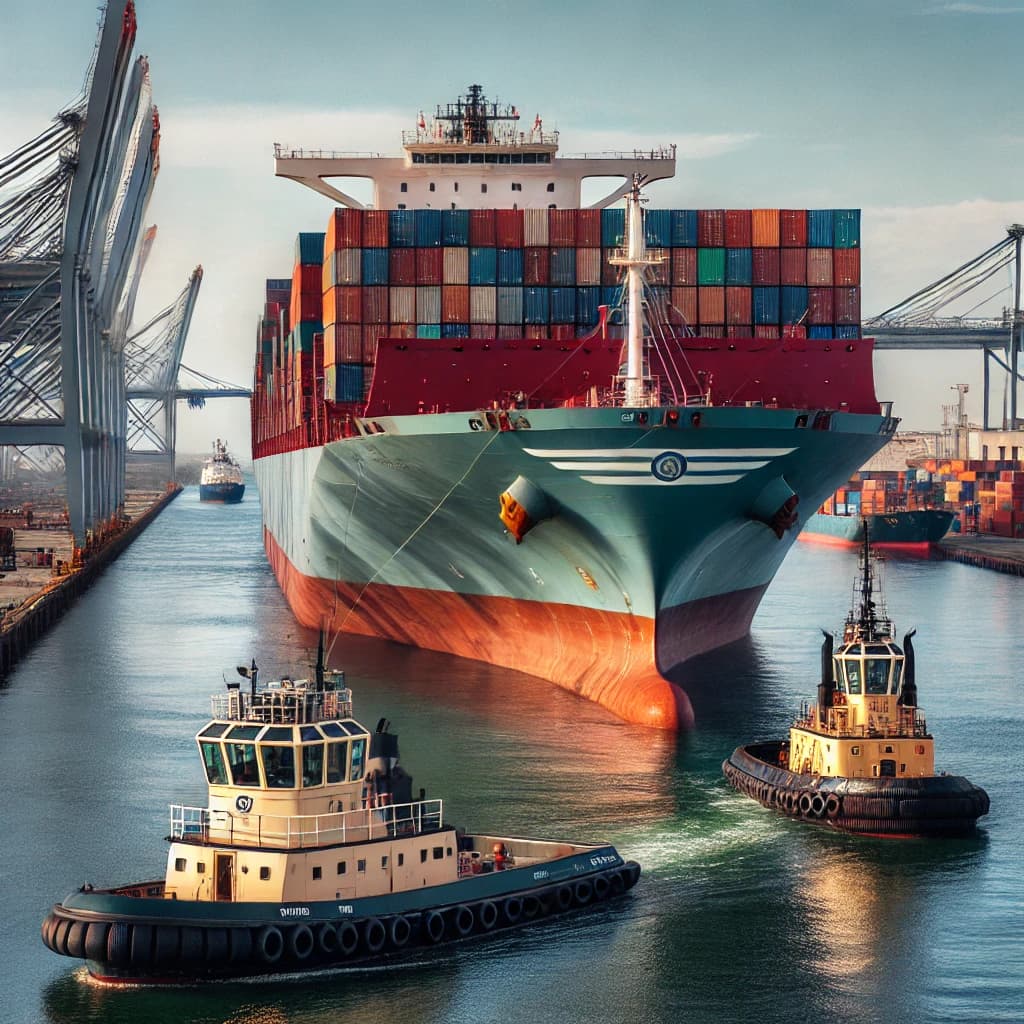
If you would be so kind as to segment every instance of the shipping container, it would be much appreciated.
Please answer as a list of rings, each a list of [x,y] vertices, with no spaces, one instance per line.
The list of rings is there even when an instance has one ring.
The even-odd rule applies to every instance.
[[[499,324],[497,327],[497,338],[505,340],[517,340],[525,337],[524,330],[521,324],[505,325]]]
[[[555,324],[566,324],[575,322],[576,288],[572,287],[552,287],[549,291],[549,322]]]
[[[644,215],[644,228],[645,242],[648,247],[659,248],[669,248],[672,243],[672,234],[671,211],[664,209],[646,209]]]
[[[670,317],[672,324],[688,326],[695,329],[698,322],[698,289],[694,287],[683,287],[679,286],[671,288],[670,297],[670,302],[677,314]]]
[[[388,221],[389,241],[390,247],[401,247],[410,248],[416,246],[415,211],[397,209],[388,211]]]
[[[702,285],[723,285],[725,280],[725,248],[698,248],[697,256],[698,283]]]
[[[464,247],[445,247],[443,250],[442,283],[446,285],[463,284],[469,284],[469,249]]]
[[[577,287],[576,292],[576,324],[580,326],[591,327],[597,324],[599,319],[600,288],[595,286]]]
[[[774,339],[778,339],[780,335],[780,331],[778,325],[761,325],[755,324],[753,327],[753,335],[755,338]]]
[[[441,324],[469,323],[469,285],[444,285],[442,289],[441,304]]]
[[[812,340],[830,340],[834,338],[834,330],[832,325],[818,324],[813,324],[808,327],[807,337]]]
[[[854,286],[860,284],[861,265],[859,248],[838,248],[833,251],[833,269],[834,285],[839,286]]]
[[[752,253],[752,284],[756,286],[777,286],[780,282],[780,250],[776,248],[753,248]]]
[[[805,321],[808,313],[808,288],[801,286],[790,286],[782,285],[780,294],[781,310],[781,319],[783,324],[794,325]]]
[[[497,323],[496,312],[496,289],[492,286],[476,286],[470,285],[470,313],[469,320],[471,324],[493,324]]]
[[[442,308],[442,288],[438,286],[418,286],[416,290],[417,294],[416,319],[417,324],[427,325],[440,323],[442,318],[441,314]]]
[[[679,286],[693,286],[698,283],[697,270],[697,248],[672,248],[671,253],[671,284]]]
[[[861,329],[859,324],[854,326],[848,325],[836,325],[836,337],[840,339],[854,340],[861,338]]]
[[[289,318],[289,323],[293,326],[301,322],[322,321],[323,315],[322,295],[318,289],[314,292],[301,291],[293,293],[290,305]]]
[[[646,278],[649,283],[655,286],[668,286],[671,282],[671,250],[667,249],[648,250],[648,257],[653,259],[656,254],[661,253],[661,259],[656,259],[647,267]]]
[[[331,277],[330,286],[347,286],[360,285],[362,281],[361,273],[362,259],[361,249],[355,248],[346,248],[334,251],[330,255],[329,265],[331,269]]]
[[[495,324],[491,323],[470,324],[470,337],[476,339],[494,339],[496,336],[497,328]]]
[[[725,210],[725,247],[730,248],[750,248],[752,244],[751,215],[751,210]]]
[[[495,223],[495,211],[491,209],[474,209],[470,211],[469,228],[469,245],[475,247],[495,247],[496,242]]]
[[[556,286],[566,286],[575,285],[576,263],[576,249],[568,247],[552,247],[550,251],[549,276],[550,284]]]
[[[697,210],[673,210],[671,220],[671,246],[675,248],[695,248],[698,243],[698,221]]]
[[[419,248],[439,248],[442,244],[442,226],[441,209],[417,209],[415,213],[415,245]]]
[[[509,249],[522,248],[524,241],[524,218],[522,210],[497,209],[496,213],[495,230],[496,244],[498,248]]]
[[[523,288],[519,286],[502,286],[498,285],[496,299],[496,322],[500,325],[521,325],[523,321]]]
[[[755,247],[778,248],[780,244],[779,219],[779,209],[756,209],[751,212],[752,227],[751,236],[751,245]]]
[[[523,248],[501,248],[497,250],[496,263],[497,285],[521,285],[523,281]]]
[[[609,258],[617,251],[604,249],[602,251],[601,276],[601,284],[605,286],[618,285],[624,280],[624,267],[610,263]]]
[[[337,363],[360,363],[364,361],[362,350],[362,324],[333,324],[325,327],[324,332],[324,359],[325,365]]]
[[[839,325],[860,325],[861,316],[860,287],[836,287],[834,291],[834,301],[835,323]]]
[[[753,329],[751,325],[747,324],[729,324],[726,329],[726,337],[731,338],[750,338],[753,334]]]
[[[390,291],[389,307],[390,311],[390,324],[416,324],[416,288],[412,286],[391,286]]]
[[[548,229],[549,235],[548,244],[552,247],[575,247],[576,231],[576,209],[548,209]]]
[[[469,245],[469,225],[470,221],[468,209],[441,210],[442,244],[446,246],[458,246],[465,247]]]
[[[441,335],[441,325],[438,323],[434,324],[417,324],[416,331],[416,337],[423,339],[440,339]]]
[[[807,266],[806,249],[802,248],[784,248],[779,251],[780,263],[780,285],[806,285]]]
[[[362,282],[364,286],[379,285],[388,285],[389,263],[389,250],[385,248],[363,248],[362,253]]]
[[[705,248],[725,248],[725,227],[724,222],[725,210],[697,210],[698,246]]]
[[[526,247],[524,251],[524,270],[523,279],[525,285],[547,285],[549,281],[549,258],[550,250],[545,247]]]
[[[322,265],[324,254],[324,246],[325,234],[313,232],[300,232],[297,236],[295,248],[295,263],[305,265]]]
[[[752,318],[752,305],[751,288],[747,286],[731,285],[726,287],[726,323],[732,325],[750,325]]]
[[[576,266],[575,277],[577,285],[584,286],[597,286],[601,284],[601,248],[576,248]],[[600,211],[580,211],[595,213]]]
[[[469,283],[476,286],[489,285],[496,285],[497,263],[497,250],[492,247],[473,246],[469,250]]]
[[[294,326],[291,333],[291,351],[312,354],[314,342],[314,335],[323,333],[323,325],[318,322],[301,322]]]
[[[833,229],[834,219],[834,210],[807,210],[807,244],[809,248],[831,248],[833,244],[834,233]]]
[[[368,286],[364,285],[362,291],[362,302],[363,324],[369,324],[378,325],[387,323],[389,318],[389,290],[387,286]]]
[[[792,247],[805,248],[807,244],[807,210],[779,210],[780,236],[780,246],[785,247]]]
[[[388,324],[363,324],[363,352],[365,363],[375,363],[379,338],[387,335],[388,331]]]
[[[655,323],[665,323],[669,321],[670,293],[670,287],[658,285],[650,287],[645,294],[645,301],[648,306],[649,313]]]
[[[364,398],[364,368],[360,365],[340,364],[333,368],[335,372],[330,387],[325,379],[325,398],[329,392],[333,392],[333,401],[340,402],[362,402]]]
[[[582,209],[577,212],[575,247],[580,248],[598,248],[602,245],[601,230],[601,209]]]
[[[720,286],[700,286],[698,290],[698,313],[701,326],[725,324],[725,288]]]
[[[549,289],[545,287],[529,287],[524,287],[524,324],[529,325],[547,325],[550,319],[549,314]]]
[[[777,325],[780,321],[780,289],[776,286],[766,287],[754,286],[753,291],[753,324],[758,325]]]
[[[363,216],[363,247],[389,248],[389,210],[365,210]]]
[[[420,285],[438,285],[443,283],[443,275],[444,255],[447,249],[432,247],[415,249],[415,272],[416,278],[413,283]],[[405,250],[394,250],[400,252]],[[464,252],[467,250],[458,250]]]
[[[834,312],[833,291],[832,287],[808,287],[808,313],[807,324],[812,325],[832,325],[834,321]],[[829,336],[833,336],[831,330]]]
[[[363,322],[362,309],[362,288],[355,286],[341,286],[330,289],[324,293],[323,302],[324,322],[342,324],[357,324]]]
[[[846,250],[860,247],[860,209],[836,209],[834,213],[834,220],[833,227],[835,248]]]
[[[725,284],[729,285],[752,285],[752,250],[748,248],[726,248]]]
[[[410,339],[416,337],[416,325],[413,323],[401,323],[397,324],[393,323],[388,326],[387,337],[393,338]]]
[[[363,223],[362,210],[346,208],[336,208],[329,219],[324,242],[324,258],[326,262],[327,253],[343,249],[361,248],[363,244],[362,237],[362,227]]]
[[[611,249],[624,245],[625,224],[625,211],[623,207],[609,207],[601,210],[601,246],[606,249]]]
[[[829,248],[807,248],[807,284],[811,286],[831,286],[833,282],[833,251]]]
[[[470,338],[470,325],[467,323],[443,323],[441,326],[441,337],[447,339]]]
[[[545,247],[549,246],[548,211],[544,209],[525,209],[524,214],[524,247]]]
[[[622,307],[625,301],[624,290],[622,286],[602,286],[601,291],[601,304],[607,306],[612,309],[618,309]]]

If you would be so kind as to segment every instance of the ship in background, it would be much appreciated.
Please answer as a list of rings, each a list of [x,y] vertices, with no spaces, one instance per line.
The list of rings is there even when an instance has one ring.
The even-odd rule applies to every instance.
[[[477,86],[403,137],[402,157],[311,154],[277,147],[277,171],[337,201],[324,234],[299,234],[292,280],[269,281],[259,332],[252,411],[253,451],[269,559],[297,620],[484,660],[549,680],[633,722],[673,729],[692,723],[690,699],[670,677],[684,660],[744,636],[762,597],[796,536],[803,509],[812,511],[889,439],[897,423],[874,395],[871,341],[861,337],[859,322],[859,211],[644,210],[641,186],[674,174],[675,149],[559,159],[557,134],[546,132],[539,117],[523,132],[516,109],[488,103]],[[582,180],[590,176],[620,178],[623,184],[589,209],[580,209]],[[339,177],[371,178],[375,203],[368,209],[327,180]]]
[[[245,487],[240,466],[228,450],[225,442],[218,438],[213,445],[213,454],[204,460],[200,482],[200,500],[204,502],[217,502],[231,504],[240,502],[244,494]]]

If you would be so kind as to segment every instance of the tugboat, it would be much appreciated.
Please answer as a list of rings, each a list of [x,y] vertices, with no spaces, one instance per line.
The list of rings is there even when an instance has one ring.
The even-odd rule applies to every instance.
[[[213,445],[213,455],[205,459],[200,480],[200,501],[207,502],[237,503],[241,501],[245,490],[241,469],[238,463],[229,453],[225,442],[217,438]]]
[[[445,822],[443,800],[412,797],[412,779],[399,764],[398,739],[383,718],[372,732],[352,717],[352,696],[341,673],[323,668],[323,639],[314,680],[286,679],[258,686],[256,665],[238,668],[250,687],[236,680],[212,699],[212,718],[195,736],[209,791],[208,807],[171,806],[166,877],[102,890],[87,884],[55,905],[42,924],[42,940],[54,953],[85,960],[93,978],[112,983],[178,983],[380,962],[408,951],[536,922],[549,915],[568,913],[622,893],[638,881],[640,866],[623,860],[612,846],[465,833]]]
[[[879,588],[877,601],[871,549],[865,522],[858,583],[839,647],[833,652],[834,636],[826,632],[821,656],[822,672],[816,703],[805,704],[786,741],[780,740],[738,747],[722,766],[729,784],[759,802],[790,817],[862,835],[891,838],[964,836],[975,832],[977,819],[989,811],[988,793],[961,777],[935,773],[934,742],[918,703],[912,629],[898,646]]]

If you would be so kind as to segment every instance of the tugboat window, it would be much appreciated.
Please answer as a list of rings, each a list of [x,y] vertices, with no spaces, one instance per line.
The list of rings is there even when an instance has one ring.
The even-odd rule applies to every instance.
[[[312,868],[312,876],[313,880],[320,880],[322,876],[322,869],[319,865]]]
[[[261,880],[265,881],[270,879],[270,874],[271,874],[269,866],[263,866],[260,868],[260,872],[259,876]]]
[[[323,785],[323,752],[324,744],[320,743],[302,746],[302,770],[304,787]]]
[[[212,785],[226,785],[228,781],[227,773],[222,754],[220,744],[209,742],[201,742],[200,745],[208,783]]]
[[[365,756],[365,739],[358,739],[352,742],[351,767],[350,778],[354,780],[361,779],[363,775]]]
[[[295,788],[295,771],[294,748],[290,746],[268,746],[262,745],[261,750],[264,773],[269,788]]]
[[[874,695],[886,694],[888,687],[889,668],[891,663],[889,659],[875,658],[866,658],[866,693]]]
[[[183,858],[175,858],[175,871],[184,871],[186,868],[186,860]]]
[[[357,871],[361,873],[365,873],[366,869],[366,859],[358,859],[357,862]]]
[[[346,742],[328,743],[327,754],[327,783],[336,783],[346,781],[346,775],[349,744]]]
[[[232,784],[238,786],[259,786],[260,782],[256,756],[256,748],[254,744],[248,743],[227,743],[225,745],[232,778]]]
[[[845,662],[845,668],[848,686],[848,692],[851,694],[861,694],[861,662],[858,660],[849,660]]]

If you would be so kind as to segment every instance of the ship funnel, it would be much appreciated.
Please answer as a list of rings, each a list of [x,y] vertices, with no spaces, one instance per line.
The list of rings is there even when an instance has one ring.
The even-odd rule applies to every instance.
[[[553,516],[555,512],[548,494],[528,479],[520,475],[503,491],[499,498],[500,506],[499,518],[517,544],[521,543],[526,534],[540,522]]]
[[[822,629],[823,637],[821,652],[821,677],[818,689],[818,715],[823,725],[827,716],[827,709],[832,707],[835,688],[833,669],[833,635]]]
[[[783,476],[778,476],[766,484],[753,503],[748,513],[749,517],[765,524],[776,534],[777,538],[781,540],[785,532],[795,526],[798,520],[798,509],[799,497],[789,485]]]
[[[917,707],[917,695],[915,673],[915,654],[912,641],[912,637],[916,634],[916,630],[912,630],[904,636],[903,646],[904,656],[903,683],[901,689],[898,703],[910,707]]]

